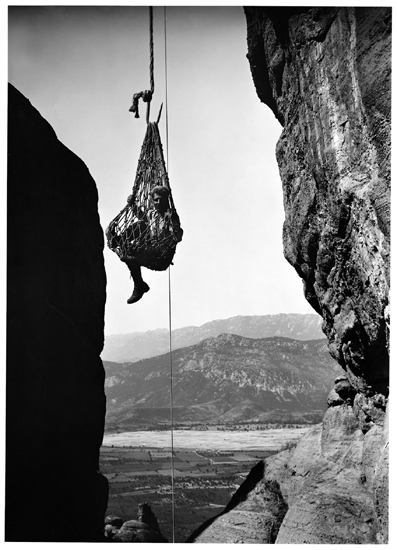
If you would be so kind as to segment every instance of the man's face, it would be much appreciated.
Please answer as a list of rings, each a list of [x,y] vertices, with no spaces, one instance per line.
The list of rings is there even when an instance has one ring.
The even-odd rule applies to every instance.
[[[155,209],[160,212],[165,212],[167,209],[167,202],[166,197],[162,196],[157,193],[153,193],[152,199]]]

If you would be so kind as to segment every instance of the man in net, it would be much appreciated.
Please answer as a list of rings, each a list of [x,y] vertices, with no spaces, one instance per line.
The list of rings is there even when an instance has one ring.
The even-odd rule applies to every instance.
[[[156,186],[150,191],[151,204],[150,208],[144,212],[140,210],[135,212],[139,221],[138,223],[132,226],[128,238],[133,249],[134,245],[134,241],[142,240],[142,234],[150,243],[151,248],[157,244],[159,251],[166,240],[172,238],[175,243],[182,241],[183,232],[178,214],[170,208],[169,201],[169,190],[163,186]],[[149,287],[142,277],[141,266],[139,259],[139,255],[133,257],[127,254],[119,258],[125,262],[130,271],[134,284],[133,293],[126,303],[131,304],[137,302],[142,298],[143,294],[149,291]],[[170,262],[163,264],[159,261],[159,265],[152,268],[158,270],[163,270],[167,268]],[[131,194],[127,199],[127,203],[133,207]]]

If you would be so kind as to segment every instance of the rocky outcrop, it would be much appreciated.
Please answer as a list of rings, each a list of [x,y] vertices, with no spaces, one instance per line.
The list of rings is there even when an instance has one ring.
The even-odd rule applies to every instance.
[[[108,541],[117,542],[153,543],[167,543],[168,541],[162,534],[156,517],[148,503],[141,503],[138,507],[138,520],[129,520],[125,522],[120,518],[116,516],[108,516],[105,520],[105,537]]]
[[[102,441],[105,415],[104,372],[100,356],[103,345],[104,313],[106,282],[103,258],[103,233],[100,226],[97,205],[98,197],[95,183],[83,162],[59,142],[53,130],[26,98],[10,85],[8,99],[9,114],[8,147],[7,357],[6,482],[6,508],[5,537],[6,541],[47,542],[94,542],[103,540],[103,521],[107,504],[107,480],[99,474],[99,450]]]
[[[328,406],[335,406],[343,404],[347,404],[352,405],[356,392],[346,376],[340,376],[335,379],[335,384],[328,397],[327,402]]]
[[[348,405],[340,405],[329,408],[323,422],[304,436],[295,449],[275,455],[266,462],[266,480],[276,480],[280,485],[281,492],[288,505],[288,509],[277,535],[276,544],[322,544],[370,544],[387,542],[387,425],[378,425],[365,434],[361,430],[353,407]]]
[[[114,539],[115,535],[116,535],[123,524],[123,520],[119,517],[114,515],[110,515],[105,518],[104,533],[104,537],[110,540]]]
[[[329,408],[320,427],[307,435],[283,466],[281,489],[289,507],[276,542],[366,543],[387,541],[387,492],[388,434],[385,416],[389,386],[390,153],[391,59],[391,8],[247,8],[248,40],[248,57],[258,95],[273,111],[283,128],[276,152],[282,181],[286,216],[283,230],[284,254],[303,280],[306,298],[323,319],[323,330],[328,338],[330,352],[347,373],[338,379],[328,399]],[[280,475],[269,460],[266,478],[280,480]]]
[[[338,377],[328,397],[328,409],[322,422],[306,434],[295,448],[266,459],[264,477],[255,487],[256,492],[270,482],[277,483],[287,507],[276,537],[275,543],[346,544],[386,543],[388,539],[388,442],[390,203],[391,8],[328,8],[263,7],[245,9],[248,31],[248,57],[258,97],[271,108],[283,128],[276,152],[283,187],[285,214],[283,233],[284,254],[302,279],[307,300],[323,318],[323,330],[328,338],[330,352],[346,372],[346,376]],[[239,517],[239,528],[242,538],[251,536],[253,525]],[[212,530],[212,542],[222,542],[222,530],[219,537]]]
[[[296,447],[277,454],[265,460],[261,470],[263,476],[235,503],[238,491],[222,514],[209,520],[187,542],[208,543],[228,542],[237,543],[316,544],[374,544],[387,542],[388,522],[388,427],[387,415],[364,434],[354,406],[344,403],[331,406],[326,413],[322,424],[318,424],[299,441]]]
[[[219,515],[209,520],[188,538],[187,542],[202,543],[215,543],[219,542],[231,544],[236,544],[240,543],[251,544],[263,543],[270,544],[274,543],[282,521],[287,510],[287,506],[281,494],[278,483],[274,481],[262,481],[264,470],[264,462],[260,461],[257,465],[253,467],[247,478],[236,492],[229,503]]]

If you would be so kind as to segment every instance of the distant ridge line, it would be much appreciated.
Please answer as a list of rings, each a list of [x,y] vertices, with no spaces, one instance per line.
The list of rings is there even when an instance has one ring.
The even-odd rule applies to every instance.
[[[300,340],[312,340],[321,339],[325,337],[321,330],[322,319],[318,314],[280,313],[279,314],[257,315],[248,316],[242,315],[207,322],[200,326],[190,326],[174,329],[172,333],[172,341],[174,350],[198,343],[205,339],[227,333],[254,339],[275,336],[280,336]],[[147,331],[105,336],[105,345],[101,356],[103,360],[117,362],[131,362],[146,358],[152,357],[166,353],[169,345],[169,334],[167,329],[156,329]]]
[[[218,319],[212,321],[208,321],[200,325],[187,325],[183,327],[177,328],[172,330],[172,333],[182,330],[187,329],[199,329],[213,323],[230,321],[235,319],[260,318],[288,316],[312,317],[319,320],[318,321],[320,324],[322,322],[322,318],[318,314],[314,313],[279,313],[275,314],[255,315],[241,315]],[[168,328],[162,328],[161,327],[154,329],[149,329],[145,331],[137,331],[126,333],[114,333],[105,335],[105,338],[120,336],[125,336],[135,334],[141,334],[161,332],[168,332]]]

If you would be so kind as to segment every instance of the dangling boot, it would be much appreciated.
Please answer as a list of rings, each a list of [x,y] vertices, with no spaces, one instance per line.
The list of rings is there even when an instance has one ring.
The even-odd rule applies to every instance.
[[[134,284],[134,288],[133,292],[131,296],[127,301],[128,305],[134,303],[138,301],[142,298],[143,294],[149,291],[150,287],[143,281],[138,284]]]

